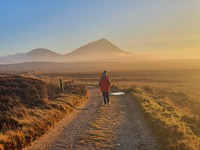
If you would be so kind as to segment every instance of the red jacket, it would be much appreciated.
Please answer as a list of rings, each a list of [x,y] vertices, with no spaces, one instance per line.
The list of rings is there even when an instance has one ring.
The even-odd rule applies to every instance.
[[[99,81],[99,85],[102,92],[109,92],[110,90],[110,88],[111,82],[107,76],[102,76]]]

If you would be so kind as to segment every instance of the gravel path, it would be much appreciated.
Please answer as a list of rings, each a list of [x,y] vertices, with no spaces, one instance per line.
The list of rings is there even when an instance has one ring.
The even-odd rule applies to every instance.
[[[136,101],[133,100],[131,96],[127,94],[119,96],[111,96],[111,105],[104,107],[102,98],[98,88],[94,87],[89,87],[90,95],[89,99],[75,110],[69,115],[64,119],[59,122],[55,127],[46,134],[37,140],[33,142],[30,146],[23,150],[62,150],[103,149],[109,149],[132,150],[148,150],[152,149],[154,150],[159,149],[156,143],[156,140],[152,137],[150,132],[147,127],[141,111]]]
[[[119,146],[118,149],[123,150],[155,150],[160,149],[154,137],[152,136],[150,131],[147,125],[139,105],[130,95],[124,95],[119,98],[119,102],[121,106],[121,112],[122,110],[121,117],[121,123],[119,127],[119,131],[117,135],[117,142]]]

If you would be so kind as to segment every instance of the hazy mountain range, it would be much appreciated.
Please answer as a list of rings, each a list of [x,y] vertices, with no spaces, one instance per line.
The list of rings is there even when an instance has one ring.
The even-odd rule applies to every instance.
[[[34,49],[27,53],[18,53],[16,54],[3,57],[0,57],[0,64],[12,64],[16,63],[33,62],[81,62],[102,61],[122,61],[133,60],[134,53],[125,52],[104,38],[97,41],[91,42],[67,54],[63,55],[60,54],[47,49],[42,48]]]

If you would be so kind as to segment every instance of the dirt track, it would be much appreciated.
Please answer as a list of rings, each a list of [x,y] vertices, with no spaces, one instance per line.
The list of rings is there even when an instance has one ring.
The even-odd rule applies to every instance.
[[[52,150],[85,149],[109,149],[132,150],[154,150],[159,149],[155,140],[151,135],[146,125],[145,121],[136,101],[133,100],[130,95],[127,94],[119,96],[111,96],[111,103],[108,107],[104,107],[101,95],[98,88],[94,87],[89,87],[90,95],[89,99],[81,106],[80,106],[64,119],[59,122],[54,128],[42,137],[34,142],[28,147],[24,150]]]

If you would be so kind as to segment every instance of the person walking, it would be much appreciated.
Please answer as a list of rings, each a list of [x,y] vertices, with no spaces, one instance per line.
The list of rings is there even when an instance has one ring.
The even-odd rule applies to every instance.
[[[102,93],[104,101],[105,106],[107,106],[107,103],[109,105],[110,104],[110,100],[109,96],[111,81],[110,82],[109,77],[107,75],[107,71],[105,70],[102,74],[102,75],[99,80],[99,83],[100,89]]]

